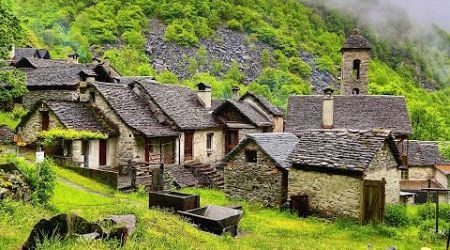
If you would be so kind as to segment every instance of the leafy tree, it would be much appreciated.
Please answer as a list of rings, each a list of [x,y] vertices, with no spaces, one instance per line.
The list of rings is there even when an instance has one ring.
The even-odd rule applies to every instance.
[[[227,72],[225,78],[231,80],[232,80],[238,83],[241,83],[244,77],[243,73],[240,70],[239,64],[235,61],[233,60],[230,67]]]
[[[267,49],[263,49],[263,51],[261,53],[261,64],[263,68],[264,68],[268,67],[272,65],[272,57],[270,51]]]
[[[198,39],[195,33],[194,25],[189,21],[189,20],[186,19],[182,20],[176,20],[169,24],[166,29],[165,34],[165,38],[166,40],[174,42],[182,46],[195,45],[198,43]]]

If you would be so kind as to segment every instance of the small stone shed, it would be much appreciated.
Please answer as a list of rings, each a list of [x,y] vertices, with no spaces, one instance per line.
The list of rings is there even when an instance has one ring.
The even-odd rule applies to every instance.
[[[366,211],[366,207],[383,207],[385,203],[399,203],[399,193],[400,172],[398,168],[402,163],[393,136],[389,130],[347,130],[337,129],[329,130],[323,129],[321,130],[307,130],[302,133],[298,134],[299,140],[291,154],[290,158],[292,165],[289,172],[289,195],[308,195],[310,208],[313,212],[326,216],[340,216],[361,219],[371,211]],[[373,181],[386,183],[381,191],[385,190],[384,194],[379,192],[370,197],[366,197],[366,190]],[[372,204],[377,201],[376,197],[385,196],[385,200],[378,199],[381,204]]]
[[[299,140],[294,134],[286,133],[256,133],[254,134],[248,134],[244,140],[225,157],[226,165],[224,171],[224,176],[225,184],[224,188],[226,195],[232,198],[243,199],[258,202],[268,206],[278,206],[287,201],[287,188],[288,170],[290,166],[288,159],[289,153],[292,151]]]

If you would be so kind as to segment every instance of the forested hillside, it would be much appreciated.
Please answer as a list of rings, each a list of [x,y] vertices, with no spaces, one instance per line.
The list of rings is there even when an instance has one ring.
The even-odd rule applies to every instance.
[[[94,56],[108,57],[115,68],[123,75],[155,75],[160,82],[184,84],[190,86],[204,80],[212,85],[215,98],[229,97],[231,85],[240,85],[242,92],[249,90],[264,95],[277,105],[285,108],[288,95],[317,93],[318,89],[332,81],[323,79],[338,79],[341,59],[340,49],[346,35],[357,26],[357,21],[343,13],[318,6],[307,6],[296,0],[279,1],[275,0],[163,0],[82,0],[78,1],[36,0],[2,0],[2,6],[16,15],[22,22],[25,34],[25,42],[34,46],[50,48],[52,56],[64,58],[68,53],[75,51],[80,54],[83,61],[87,62]],[[426,140],[450,140],[450,60],[449,53],[450,35],[436,27],[436,33],[445,46],[428,46],[428,42],[403,39],[390,40],[379,37],[370,27],[360,27],[373,46],[369,77],[371,94],[402,95],[406,96],[414,129],[414,138]],[[174,71],[156,69],[161,55],[152,50],[155,46],[154,39],[157,33],[150,23],[161,22],[161,38],[156,44],[164,50],[173,45],[185,54],[177,58],[176,65],[163,65]],[[234,55],[222,36],[222,32],[233,32],[233,38],[242,33],[241,48],[250,58],[240,58]],[[403,27],[398,23],[397,31],[402,32]],[[217,47],[223,48],[223,52],[215,52]],[[426,59],[430,57],[434,58],[433,63]],[[186,70],[180,74],[180,69]]]

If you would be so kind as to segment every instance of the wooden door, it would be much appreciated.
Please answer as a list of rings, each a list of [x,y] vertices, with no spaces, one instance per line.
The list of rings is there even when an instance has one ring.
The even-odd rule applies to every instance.
[[[101,166],[105,166],[107,163],[107,141],[105,140],[100,140],[99,143],[99,165]]]
[[[49,112],[47,111],[42,111],[41,114],[42,119],[41,122],[42,127],[42,131],[47,131],[49,128]]]
[[[385,183],[384,177],[381,181],[369,180],[363,180],[363,186],[361,218],[363,225],[371,222],[376,223],[382,223],[384,217],[385,195]]]
[[[228,130],[226,131],[225,144],[225,149],[226,153],[229,153],[239,142],[238,134],[239,130]]]
[[[189,160],[192,159],[193,155],[193,133],[189,132],[184,134],[184,156],[185,160]]]
[[[84,166],[85,168],[89,168],[89,141],[85,140],[83,140],[82,143],[82,153],[84,156]]]

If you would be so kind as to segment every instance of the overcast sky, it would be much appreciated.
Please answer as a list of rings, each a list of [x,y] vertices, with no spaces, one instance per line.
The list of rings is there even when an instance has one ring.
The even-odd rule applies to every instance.
[[[384,0],[399,6],[405,9],[412,20],[416,22],[432,23],[436,23],[436,24],[450,32],[450,0]]]

